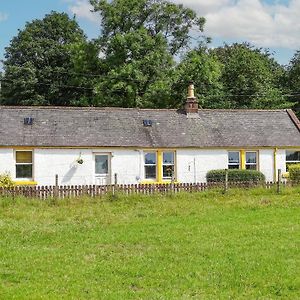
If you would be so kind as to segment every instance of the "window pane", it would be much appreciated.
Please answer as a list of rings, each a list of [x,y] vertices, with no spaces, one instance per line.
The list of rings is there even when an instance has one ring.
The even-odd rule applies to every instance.
[[[239,165],[228,165],[228,169],[239,169]]]
[[[95,173],[98,174],[108,174],[108,155],[96,155],[95,158]]]
[[[16,178],[32,178],[32,165],[16,165]]]
[[[286,161],[300,161],[300,151],[286,151]]]
[[[230,163],[234,163],[239,164],[239,152],[228,152],[228,162]]]
[[[32,163],[32,151],[16,151],[16,163]]]
[[[174,152],[164,152],[163,155],[163,164],[174,164]]]
[[[246,169],[251,170],[256,170],[256,165],[246,165]]]
[[[145,178],[148,179],[156,179],[156,166],[145,166]]]
[[[156,164],[156,153],[152,152],[154,153],[145,153],[145,164]]]
[[[246,152],[246,163],[256,163],[256,154],[258,153],[254,152]]]
[[[172,176],[173,173],[174,175],[174,165],[164,165],[163,168],[163,177],[166,178],[171,178]]]

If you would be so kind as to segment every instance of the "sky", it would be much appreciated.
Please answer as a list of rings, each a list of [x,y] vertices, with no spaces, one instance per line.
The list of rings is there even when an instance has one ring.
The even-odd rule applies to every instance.
[[[288,64],[295,51],[300,49],[300,0],[172,0],[172,2],[180,3],[195,10],[199,16],[204,16],[206,21],[204,34],[212,38],[211,47],[221,46],[225,43],[242,42],[247,41],[255,46],[269,49],[273,56],[279,63],[284,65]],[[9,45],[11,39],[18,34],[18,29],[23,29],[26,23],[36,19],[40,19],[52,10],[67,13],[72,17],[75,15],[80,26],[85,32],[89,39],[96,38],[100,33],[100,20],[99,15],[91,12],[91,7],[88,0],[0,0],[0,60],[4,59],[5,47]]]

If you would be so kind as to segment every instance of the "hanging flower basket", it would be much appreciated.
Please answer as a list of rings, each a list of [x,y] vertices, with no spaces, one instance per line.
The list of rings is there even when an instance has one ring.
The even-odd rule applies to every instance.
[[[83,159],[81,158],[79,158],[75,161],[79,164],[83,164]]]

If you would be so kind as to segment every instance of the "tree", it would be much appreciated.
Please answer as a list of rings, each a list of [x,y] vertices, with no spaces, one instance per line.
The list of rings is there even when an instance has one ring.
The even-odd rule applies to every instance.
[[[111,1],[101,0],[90,0],[95,10],[101,14],[102,34],[98,40],[99,51],[102,55],[102,62],[104,66],[105,74],[99,81],[96,88],[98,103],[102,105],[130,107],[171,107],[170,99],[171,87],[170,77],[174,72],[175,62],[174,57],[189,47],[191,42],[190,30],[194,27],[198,29],[199,34],[203,31],[204,19],[197,17],[196,13],[190,9],[167,1],[159,0],[115,0]],[[199,35],[199,43],[206,41],[203,37]]]
[[[6,48],[5,59],[3,63],[4,67],[4,72],[2,80],[1,103],[12,105],[69,105],[87,94],[90,95],[92,90],[87,87],[85,89],[69,87],[77,85],[78,79],[74,72],[74,62],[73,58],[75,48],[86,43],[86,39],[84,34],[74,19],[70,19],[67,14],[63,13],[52,12],[40,20],[35,20],[27,24],[23,30],[19,30],[18,35],[12,39],[10,46]]]
[[[152,86],[159,81],[164,80],[174,64],[173,60],[166,48],[166,44],[163,38],[159,36],[154,39],[147,34],[144,29],[141,29],[123,36],[118,34],[114,37],[108,47],[108,52],[103,62],[107,71],[103,77],[99,81],[96,90],[99,94],[98,98],[100,105],[128,107],[157,107],[157,101],[151,97]]]
[[[193,82],[196,88],[195,91],[201,107],[206,108],[226,108],[226,103],[223,102],[224,99],[223,94],[223,88],[221,80],[222,72],[222,64],[218,59],[214,53],[209,52],[206,47],[200,47],[189,52],[188,52],[176,68],[175,76],[176,78],[173,82],[172,89],[173,93],[172,97],[175,101],[174,106],[179,107],[182,102],[186,97],[187,87],[190,82]]]
[[[114,0],[110,1],[104,0],[90,0],[95,12],[99,12],[101,16],[102,35],[101,40],[104,51],[106,47],[115,35],[119,34],[123,35],[144,28],[150,37],[155,37],[159,35],[163,37],[167,43],[171,55],[177,55],[183,49],[188,47],[191,42],[191,28],[199,32],[203,32],[205,20],[203,17],[198,17],[196,13],[190,8],[186,8],[182,5],[177,5],[165,0]],[[201,34],[198,38],[199,43],[204,40]],[[194,34],[195,38],[198,34]]]
[[[297,51],[292,58],[287,68],[286,80],[285,81],[285,86],[289,91],[290,94],[289,99],[290,101],[295,102],[295,108],[298,115],[299,117],[300,113],[300,51]]]
[[[218,58],[223,65],[222,79],[225,95],[226,107],[235,108],[283,108],[291,106],[284,94],[283,89],[280,85],[281,76],[284,72],[283,68],[270,57],[270,53],[261,49],[255,48],[245,43],[243,44],[237,44],[229,45],[211,50],[211,52],[216,54]]]

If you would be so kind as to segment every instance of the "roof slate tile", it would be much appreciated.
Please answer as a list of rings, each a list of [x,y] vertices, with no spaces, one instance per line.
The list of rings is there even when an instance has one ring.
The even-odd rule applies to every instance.
[[[1,124],[0,122],[1,146],[19,146],[70,147],[74,146],[87,147],[137,147],[146,148],[151,147],[170,148],[193,147],[249,147],[282,146],[300,147],[300,133],[298,129],[287,110],[199,110],[197,118],[188,118],[181,110],[176,110],[105,108],[76,108],[54,107],[8,107],[2,106],[0,110]],[[33,125],[24,125],[24,117],[34,117]],[[153,120],[153,124],[150,128],[143,126],[143,119]]]

